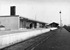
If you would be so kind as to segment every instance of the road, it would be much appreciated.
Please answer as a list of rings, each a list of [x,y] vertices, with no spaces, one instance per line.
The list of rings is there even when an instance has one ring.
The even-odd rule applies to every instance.
[[[57,30],[56,30],[55,34],[50,37],[49,39],[44,41],[44,42],[37,46],[31,49],[34,50],[70,50],[70,32],[69,32],[63,28],[60,30],[61,29]]]
[[[35,37],[29,39],[25,41],[23,41],[19,43],[13,45],[5,48],[1,50],[70,50],[70,32],[69,32],[63,28],[61,29],[59,29],[45,33]]]

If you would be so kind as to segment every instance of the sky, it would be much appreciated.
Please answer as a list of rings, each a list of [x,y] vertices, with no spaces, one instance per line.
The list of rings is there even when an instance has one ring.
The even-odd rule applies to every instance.
[[[70,25],[70,0],[0,0],[0,16],[6,15],[10,15],[10,6],[16,6],[16,15],[18,15],[31,19],[41,21],[48,23],[55,22],[60,23],[60,13],[59,13],[61,9],[62,14],[61,12],[61,16],[63,25]]]

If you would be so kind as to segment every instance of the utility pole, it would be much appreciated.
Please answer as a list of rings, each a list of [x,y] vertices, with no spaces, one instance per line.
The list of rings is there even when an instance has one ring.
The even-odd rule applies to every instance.
[[[62,12],[60,10],[59,14],[60,12],[60,27],[62,27],[62,23],[61,14]]]

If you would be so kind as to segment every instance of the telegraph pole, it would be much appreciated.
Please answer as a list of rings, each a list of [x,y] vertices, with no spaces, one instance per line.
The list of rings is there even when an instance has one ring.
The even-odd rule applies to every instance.
[[[60,12],[60,27],[62,27],[62,23],[61,14],[62,12],[60,10],[59,14]]]

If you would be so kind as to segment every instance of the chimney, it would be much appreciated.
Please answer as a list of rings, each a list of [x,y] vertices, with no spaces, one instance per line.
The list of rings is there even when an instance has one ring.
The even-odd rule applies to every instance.
[[[15,6],[11,6],[10,9],[10,14],[11,16],[15,16],[15,12],[16,14],[15,9],[16,7]]]

